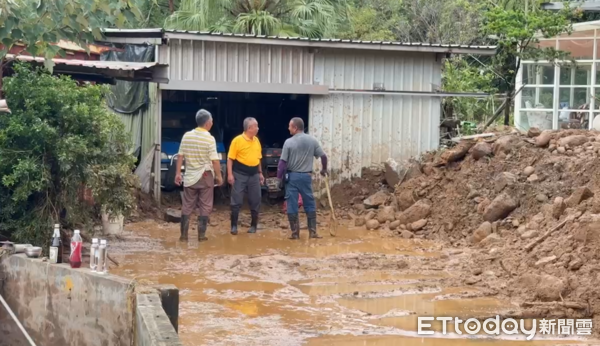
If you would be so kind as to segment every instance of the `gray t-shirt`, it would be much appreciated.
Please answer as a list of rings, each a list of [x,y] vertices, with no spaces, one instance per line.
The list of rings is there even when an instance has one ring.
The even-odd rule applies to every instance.
[[[312,172],[313,168],[313,158],[319,158],[325,154],[318,141],[312,136],[305,133],[298,133],[286,140],[283,147],[281,159],[287,162],[287,170],[291,172]]]

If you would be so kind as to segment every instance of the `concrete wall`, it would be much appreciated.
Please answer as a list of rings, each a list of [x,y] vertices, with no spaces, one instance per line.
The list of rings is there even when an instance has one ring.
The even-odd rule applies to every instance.
[[[171,321],[163,309],[163,305],[159,293],[141,293],[136,295],[136,329],[135,346],[183,346]]]
[[[0,293],[37,344],[47,346],[77,345],[82,346],[180,346],[177,330],[179,295],[178,289],[172,285],[166,285],[143,289],[144,293],[135,294],[133,281],[112,275],[103,275],[92,273],[88,268],[72,269],[66,264],[53,265],[36,259],[29,259],[23,255],[15,255],[0,259]],[[28,344],[6,311],[0,306],[0,346],[20,346]]]
[[[28,345],[28,341],[20,330],[16,323],[14,321],[9,315],[5,308],[0,304],[0,346],[21,346]]]
[[[87,268],[72,269],[66,264],[53,265],[37,260],[28,259],[23,255],[14,255],[4,259],[0,264],[0,271],[4,277],[0,292],[18,318],[37,343],[46,346],[80,345],[85,346],[129,346],[133,344],[134,312],[134,297],[132,281],[115,276],[94,274]]]

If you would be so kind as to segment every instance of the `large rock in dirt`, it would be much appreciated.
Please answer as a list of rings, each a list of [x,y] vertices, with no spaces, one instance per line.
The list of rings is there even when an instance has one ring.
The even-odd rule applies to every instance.
[[[365,226],[367,221],[364,216],[362,216],[355,219],[355,225],[356,227],[360,227]]]
[[[594,196],[594,193],[587,187],[580,187],[576,189],[575,189],[569,198],[566,199],[565,202],[567,206],[573,208],[580,204],[583,201]]]
[[[405,239],[410,239],[414,237],[414,234],[411,232],[407,230],[403,230],[400,232],[400,236]]]
[[[556,219],[560,219],[560,218],[564,212],[566,210],[567,206],[562,197],[556,197],[552,205],[552,217]]]
[[[399,183],[400,182],[400,178],[397,172],[387,163],[385,163],[385,177],[386,181],[389,186],[393,187]]]
[[[475,145],[474,141],[467,140],[463,140],[457,145],[454,148],[447,150],[441,154],[436,164],[438,166],[442,165],[446,165],[450,163],[458,161],[464,158],[470,149]]]
[[[382,205],[386,202],[388,198],[388,194],[383,191],[379,191],[377,192],[366,199],[363,202],[366,208],[376,208]]]
[[[491,201],[486,197],[479,202],[476,209],[478,214],[482,214],[484,213],[486,208],[491,204]]]
[[[368,212],[365,216],[365,220],[368,221],[374,219],[376,216],[377,215],[375,211],[372,210]]]
[[[514,210],[519,206],[518,201],[513,198],[506,193],[502,193],[502,194],[496,197],[484,211],[483,218],[485,221],[492,222],[502,219],[506,217]]]
[[[529,176],[535,172],[535,168],[531,166],[527,166],[523,171],[523,174],[528,177]]]
[[[490,156],[492,153],[492,147],[489,143],[483,142],[478,142],[471,150],[471,156],[476,160],[478,160],[484,157]]]
[[[478,243],[480,242],[491,234],[492,234],[492,224],[489,222],[484,222],[473,232],[472,239],[473,243]]]
[[[418,161],[411,160],[411,161],[406,169],[406,173],[404,177],[404,181],[408,181],[412,179],[416,178],[422,175],[423,175],[422,168],[421,170],[421,165]]]
[[[419,197],[413,190],[403,189],[400,193],[396,194],[396,198],[397,204],[399,211],[403,211],[407,209],[411,206],[417,201],[419,200]]]
[[[527,133],[527,136],[531,138],[534,138],[540,135],[541,133],[540,129],[536,127],[533,127],[529,129]]]
[[[556,277],[551,275],[543,274],[540,278],[539,284],[535,287],[536,291],[536,297],[542,301],[548,302],[561,300],[561,295],[562,297],[566,296],[567,291],[567,287],[564,281]]]
[[[540,135],[535,138],[535,145],[538,147],[545,147],[549,144],[553,137],[553,131],[551,130],[544,130]]]
[[[484,246],[490,245],[493,244],[499,244],[504,242],[504,240],[496,233],[492,233],[482,240],[480,244]]]
[[[556,261],[557,257],[553,255],[554,256],[550,256],[542,258],[535,263],[535,267],[539,267],[538,268],[545,266],[547,264],[552,263]]]
[[[391,230],[395,230],[400,226],[400,222],[396,220],[396,221],[391,222],[389,226],[390,231]]]
[[[374,230],[378,228],[379,228],[380,224],[377,220],[373,219],[366,222],[366,226],[367,230]]]
[[[395,215],[394,217],[395,212],[394,208],[390,206],[385,206],[379,210],[377,217],[378,223],[383,224],[389,221],[389,222],[393,222],[395,219]]]
[[[495,141],[493,147],[492,147],[494,155],[498,155],[502,153],[508,154],[515,148],[519,145],[520,141],[518,137],[512,135],[508,135],[499,138]]]
[[[415,222],[414,222],[410,225],[410,229],[415,232],[420,230],[427,225],[428,220],[426,219],[422,219]]]
[[[600,246],[600,214],[587,214],[582,216],[579,220],[579,227],[574,227],[574,233],[573,235],[575,240],[586,245],[591,244],[597,244],[597,246]]]
[[[164,219],[166,222],[175,223],[180,223],[181,221],[181,212],[180,210],[168,209],[164,212]]]
[[[431,207],[430,204],[423,200],[420,200],[414,204],[410,207],[404,211],[396,214],[396,220],[400,221],[400,224],[404,224],[404,225],[412,223],[428,217],[431,211]]]
[[[565,137],[559,139],[557,143],[559,147],[565,147],[567,146],[571,148],[583,145],[589,141],[588,137],[584,135],[573,135]]]
[[[517,176],[509,172],[502,172],[496,176],[494,184],[495,190],[497,192],[501,192],[505,187],[513,185],[517,180]]]

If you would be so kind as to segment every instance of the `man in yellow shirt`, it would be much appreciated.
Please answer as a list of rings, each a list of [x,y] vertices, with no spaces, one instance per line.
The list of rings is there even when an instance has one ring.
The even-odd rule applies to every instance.
[[[207,111],[202,109],[197,112],[196,117],[197,128],[186,133],[183,137],[180,147],[176,169],[175,183],[180,186],[183,182],[184,188],[182,204],[181,231],[180,241],[188,241],[189,217],[197,206],[201,212],[198,220],[198,241],[207,241],[206,234],[209,216],[213,208],[213,199],[215,182],[219,187],[223,181],[220,170],[220,159],[216,149],[216,141],[209,131],[213,124],[212,115]],[[185,157],[186,173],[182,179],[181,168]]]
[[[236,236],[238,232],[237,228],[239,213],[243,201],[244,193],[247,192],[249,205],[251,210],[251,226],[247,233],[256,233],[261,200],[261,186],[264,182],[261,165],[262,153],[262,148],[259,140],[256,136],[259,130],[257,119],[250,117],[243,120],[243,128],[244,132],[233,139],[229,149],[227,165],[228,181],[232,186],[231,197],[231,234]]]

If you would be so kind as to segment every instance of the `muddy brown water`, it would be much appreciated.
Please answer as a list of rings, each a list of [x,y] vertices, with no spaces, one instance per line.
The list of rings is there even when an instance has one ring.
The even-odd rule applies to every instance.
[[[112,252],[122,265],[111,270],[115,274],[136,279],[141,283],[175,284],[180,290],[180,337],[185,346],[212,345],[307,345],[311,346],[332,345],[355,346],[420,345],[427,346],[450,345],[561,345],[590,343],[574,339],[525,341],[511,339],[507,336],[496,337],[457,335],[450,326],[450,334],[442,335],[440,326],[434,325],[436,335],[427,338],[417,334],[417,316],[490,316],[515,307],[509,302],[479,296],[470,288],[442,288],[441,280],[452,274],[452,264],[439,244],[426,241],[400,239],[362,230],[339,229],[336,238],[329,237],[325,225],[320,231],[324,239],[308,241],[306,229],[301,230],[301,241],[289,241],[287,232],[277,227],[259,227],[258,234],[250,235],[242,232],[236,238],[228,234],[225,220],[227,216],[222,214],[209,230],[209,242],[199,244],[194,238],[196,233],[194,224],[188,245],[178,242],[179,226],[150,220],[126,225],[126,240],[112,246]],[[274,213],[270,221],[283,217]]]

